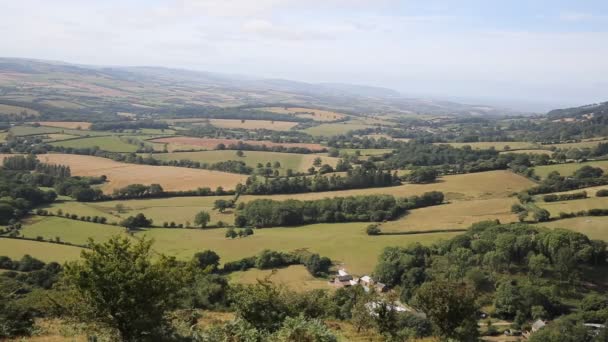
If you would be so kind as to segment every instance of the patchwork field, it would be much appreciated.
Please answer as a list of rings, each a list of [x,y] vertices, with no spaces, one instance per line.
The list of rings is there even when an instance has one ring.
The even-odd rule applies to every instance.
[[[251,129],[264,129],[280,131],[285,131],[289,130],[298,124],[298,122],[280,121],[258,120],[243,120],[221,119],[210,119],[209,121],[211,125],[216,127],[234,129],[232,128]]]
[[[606,172],[608,169],[608,160],[603,160],[601,161],[592,161],[580,163],[568,163],[562,164],[548,165],[538,166],[534,168],[535,174],[542,178],[546,178],[548,174],[554,171],[558,171],[562,176],[571,176],[574,172],[582,167],[587,165],[601,168]]]
[[[159,143],[181,146],[186,149],[194,147],[198,147],[202,149],[212,150],[216,148],[219,144],[223,144],[227,147],[233,144],[236,145],[241,140],[231,139],[201,138],[190,137],[166,137],[150,140],[150,142]],[[308,148],[314,151],[320,151],[326,148],[319,144],[295,143],[276,143],[269,141],[258,141],[250,140],[248,141],[241,141],[244,143],[257,146],[262,146],[264,145],[268,147],[283,146],[287,148],[292,147]]]
[[[313,165],[314,159],[320,156],[309,154],[299,154],[255,151],[243,151],[244,157],[237,156],[235,150],[213,150],[211,151],[185,152],[178,152],[158,154],[153,154],[150,156],[156,159],[165,161],[174,160],[189,160],[204,163],[215,163],[223,161],[232,160],[243,161],[249,166],[255,168],[258,163],[266,164],[268,161],[272,164],[278,161],[281,165],[280,171],[283,175],[287,169],[291,169],[296,172],[304,172]],[[340,158],[335,158],[323,156],[321,158],[323,164],[328,164],[334,167]]]
[[[235,283],[246,284],[255,284],[258,280],[269,279],[275,284],[284,286],[292,290],[304,292],[316,289],[332,289],[333,287],[329,284],[327,280],[319,279],[314,277],[308,272],[304,266],[300,265],[295,265],[275,270],[264,270],[252,269],[245,271],[235,272],[230,274],[230,281]]]
[[[56,127],[60,128],[73,129],[79,129],[86,130],[90,128],[92,124],[89,122],[81,122],[83,121],[78,122],[58,121],[38,121],[37,123],[43,126]]]
[[[110,192],[117,188],[121,188],[133,183],[148,184],[160,184],[164,189],[169,191],[192,190],[202,187],[208,187],[214,189],[220,186],[227,190],[232,189],[239,183],[244,183],[246,176],[222,172],[197,169],[163,166],[155,166],[121,163],[109,159],[91,156],[64,154],[47,154],[37,156],[44,163],[68,165],[73,175],[80,176],[97,176],[106,175],[109,181],[100,188],[105,192]],[[0,155],[1,159],[9,155]]]
[[[14,239],[0,238],[0,255],[4,255],[14,259],[19,259],[27,254],[46,262],[56,261],[62,263],[66,261],[79,259],[82,248],[71,246],[34,241]]]
[[[261,110],[281,114],[291,115],[302,118],[308,118],[317,121],[333,121],[342,119],[347,115],[337,112],[317,109],[297,107],[266,107],[257,109]]]
[[[138,150],[138,146],[128,143],[123,140],[117,136],[106,136],[102,137],[95,137],[76,139],[51,143],[51,145],[56,146],[60,146],[68,148],[90,148],[97,147],[102,150],[110,152],[134,152]]]
[[[520,149],[536,149],[540,146],[538,144],[527,142],[482,142],[460,143],[453,143],[435,143],[438,144],[448,144],[452,146],[457,148],[461,148],[464,146],[470,146],[474,149],[486,149],[493,148],[499,151],[504,151],[507,146],[509,147],[509,150]]]
[[[343,135],[354,130],[358,130],[375,127],[374,126],[361,123],[339,122],[341,123],[329,123],[323,124],[305,129],[303,131],[308,134],[315,136],[334,136]]]
[[[510,198],[501,198],[477,200],[465,201],[455,201],[448,204],[412,210],[405,216],[395,221],[389,221],[382,224],[381,228],[383,232],[397,232],[420,231],[439,229],[465,229],[475,222],[498,219],[503,223],[516,222],[518,217],[510,212],[511,205],[518,202],[516,198],[512,197]]]
[[[603,240],[608,242],[608,217],[578,217],[574,218],[560,220],[538,224],[538,225],[550,228],[562,228],[571,230],[582,233],[593,239]]]

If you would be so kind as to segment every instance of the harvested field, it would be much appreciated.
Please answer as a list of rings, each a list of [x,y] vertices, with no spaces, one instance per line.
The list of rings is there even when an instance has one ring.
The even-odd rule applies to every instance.
[[[166,137],[150,140],[150,142],[157,143],[163,143],[180,146],[192,146],[199,147],[203,149],[212,150],[216,148],[220,144],[224,144],[227,148],[231,145],[235,145],[240,141],[249,145],[262,146],[264,145],[268,147],[282,146],[287,148],[292,147],[307,148],[313,151],[321,151],[325,149],[322,145],[310,143],[311,144],[303,143],[277,143],[269,141],[240,140],[232,139],[202,138],[190,137]]]
[[[58,244],[34,241],[4,238],[0,238],[0,255],[4,255],[14,259],[19,259],[26,254],[46,262],[56,261],[62,263],[66,261],[75,260],[79,259],[82,248]]]
[[[211,125],[222,128],[226,128],[233,129],[231,128],[252,129],[264,129],[280,131],[285,131],[289,130],[298,124],[297,122],[281,121],[255,120],[243,120],[221,119],[209,119]]]
[[[99,157],[79,155],[61,154],[38,155],[39,160],[46,163],[69,165],[73,176],[97,176],[106,175],[109,181],[100,188],[106,193],[110,193],[115,189],[124,187],[130,184],[138,183],[147,185],[156,183],[161,185],[163,189],[171,191],[192,190],[202,187],[208,187],[214,189],[220,186],[227,190],[234,189],[237,183],[244,183],[247,177],[242,175],[206,170],[164,166],[153,166],[122,163]],[[8,155],[0,155],[2,159]]]
[[[291,115],[302,118],[308,118],[317,121],[333,121],[342,119],[346,116],[345,114],[332,111],[298,107],[266,107],[257,109],[261,110],[281,114]]]
[[[560,228],[567,229],[585,234],[591,239],[596,239],[603,240],[608,242],[608,217],[575,217],[577,218],[572,218],[536,224],[540,226],[551,228]]]
[[[78,122],[56,121],[38,121],[37,123],[43,126],[56,127],[60,128],[73,129],[78,129],[87,130],[93,125],[89,122]]]
[[[550,212],[552,217],[559,217],[559,213],[562,212],[569,213],[574,212],[585,211],[591,209],[601,209],[608,208],[608,197],[590,197],[585,199],[570,200],[566,201],[550,202],[544,202],[540,201],[535,203],[540,207],[546,209]],[[594,196],[596,193],[589,193],[590,196]]]

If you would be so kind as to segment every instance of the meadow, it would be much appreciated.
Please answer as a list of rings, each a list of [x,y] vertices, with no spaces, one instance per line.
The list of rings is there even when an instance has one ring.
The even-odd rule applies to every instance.
[[[117,136],[104,136],[102,137],[94,137],[75,139],[64,141],[53,142],[51,145],[56,146],[60,146],[68,148],[90,148],[97,147],[102,150],[110,152],[137,152],[138,146],[126,142]]]
[[[117,133],[97,131],[86,130],[70,129],[57,127],[41,126],[36,127],[34,126],[25,125],[21,126],[15,126],[11,127],[10,132],[15,136],[21,136],[36,135],[54,133],[70,134],[80,136],[100,136],[117,135]]]
[[[128,185],[138,183],[147,185],[156,183],[161,185],[163,189],[171,191],[194,190],[200,187],[208,187],[214,189],[220,186],[227,190],[233,189],[239,183],[244,183],[246,176],[216,171],[165,166],[155,166],[121,163],[105,158],[81,155],[61,154],[45,154],[38,156],[39,160],[46,163],[66,165],[70,167],[72,175],[79,176],[96,176],[107,175],[108,181],[100,187],[105,192],[111,192],[115,189],[124,187]],[[9,155],[0,155],[1,158]]]
[[[255,284],[259,280],[268,279],[277,285],[284,286],[294,291],[300,292],[304,292],[316,289],[333,289],[332,285],[326,280],[313,277],[303,265],[295,265],[274,270],[266,270],[252,269],[245,271],[240,271],[234,272],[229,275],[231,282],[243,284]]]
[[[508,142],[481,142],[459,143],[435,143],[438,144],[447,144],[457,148],[461,148],[464,146],[469,146],[474,149],[488,149],[493,148],[499,151],[504,151],[507,146],[509,150],[528,149],[536,149],[540,146],[538,144],[527,142],[510,141]]]
[[[17,106],[2,104],[0,104],[0,115],[9,116],[22,116],[22,114],[39,116],[41,114],[37,111],[29,108]]]
[[[568,213],[575,212],[592,209],[596,209],[600,208],[603,209],[608,207],[608,197],[590,197],[585,199],[571,200],[567,201],[549,202],[550,203],[539,201],[535,203],[540,207],[546,209],[550,212],[552,217],[558,217],[560,212],[564,212]],[[594,193],[589,193],[589,196],[594,196]]]
[[[57,236],[63,241],[82,245],[87,244],[89,238],[92,237],[99,241],[104,241],[115,235],[120,234],[124,232],[124,228],[116,226],[100,224],[50,216],[33,216],[24,222],[24,228],[20,231],[25,237],[32,238],[42,237],[46,240],[54,240]]]
[[[13,259],[19,259],[26,254],[46,262],[56,261],[62,263],[68,261],[79,259],[82,248],[78,247],[34,241],[4,238],[0,238],[0,255],[7,256]]]
[[[211,151],[185,152],[178,152],[158,154],[153,154],[150,156],[156,159],[165,161],[174,160],[188,160],[210,164],[230,160],[244,161],[248,166],[255,168],[259,162],[265,165],[269,162],[273,164],[278,161],[281,165],[280,172],[285,175],[286,170],[290,169],[296,172],[306,172],[313,164],[315,158],[320,157],[312,154],[300,154],[272,152],[254,151],[243,151],[244,156],[240,157],[236,155],[236,150],[213,150]],[[335,167],[339,159],[330,157],[322,156],[322,164],[328,164]]]
[[[163,138],[151,139],[150,142],[155,143],[169,144],[172,148],[168,150],[173,151],[177,149],[193,149],[214,150],[219,144],[223,144],[227,147],[232,144],[236,144],[240,141],[247,144],[258,146],[262,146],[264,145],[268,147],[282,146],[287,148],[292,147],[307,148],[316,151],[321,151],[325,149],[322,145],[310,143],[277,143],[270,141],[265,141],[249,140],[245,141],[233,139],[204,138],[188,137],[165,137]]]
[[[560,228],[567,229],[585,234],[591,239],[596,239],[606,241],[608,242],[608,217],[577,217],[554,221],[536,224],[536,225],[552,228]]]
[[[538,149],[522,149],[520,150],[515,150],[503,151],[499,152],[502,154],[507,153],[512,153],[531,154],[543,154],[551,156],[554,152],[550,150]]]
[[[92,123],[91,122],[75,121],[38,121],[37,123],[42,126],[54,127],[61,128],[72,129],[87,130],[91,127]]]
[[[347,115],[333,111],[299,107],[266,107],[257,109],[261,110],[281,114],[291,115],[302,118],[307,118],[311,119],[315,121],[334,121],[342,119]]]
[[[591,161],[580,163],[568,163],[560,164],[546,165],[534,167],[535,174],[542,178],[546,178],[548,174],[554,171],[558,172],[563,176],[571,176],[577,170],[584,166],[589,165],[589,166],[602,168],[604,171],[608,171],[608,160],[602,160],[600,161]]]
[[[308,134],[315,136],[324,136],[328,137],[342,135],[354,130],[359,130],[374,127],[374,126],[366,124],[360,123],[353,123],[346,121],[348,122],[332,123],[326,123],[304,129],[303,131]]]
[[[258,120],[244,120],[222,119],[210,119],[209,121],[212,126],[223,128],[234,129],[247,129],[251,130],[260,129],[264,129],[280,131],[287,131],[296,126],[299,122],[280,121]]]

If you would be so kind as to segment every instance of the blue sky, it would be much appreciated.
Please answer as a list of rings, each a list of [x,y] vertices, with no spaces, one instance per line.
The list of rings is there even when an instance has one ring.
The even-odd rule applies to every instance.
[[[426,1],[402,0],[154,0],[142,1],[22,0],[18,1],[0,0],[0,55],[5,56],[51,59],[88,64],[121,65],[155,65],[316,82],[341,82],[391,87],[409,95],[506,105],[511,107],[542,110],[547,108],[608,100],[608,1],[521,0],[499,1],[488,0]]]

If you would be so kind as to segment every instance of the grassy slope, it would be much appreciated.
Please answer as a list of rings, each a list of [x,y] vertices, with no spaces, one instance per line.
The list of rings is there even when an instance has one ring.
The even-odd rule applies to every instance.
[[[583,199],[564,201],[553,202],[545,203],[547,202],[538,201],[537,204],[539,207],[547,209],[551,214],[552,217],[558,217],[560,212],[565,212],[567,213],[599,208],[608,208],[608,197],[589,197],[590,198]],[[593,193],[589,193],[590,196],[594,195]]]
[[[568,219],[560,220],[538,224],[538,225],[551,228],[562,228],[571,230],[582,233],[588,236],[589,238],[603,240],[608,242],[608,217],[577,217]]]
[[[538,166],[534,168],[535,173],[542,178],[546,178],[549,173],[553,171],[557,171],[563,176],[569,176],[582,167],[587,165],[604,169],[604,171],[608,171],[608,160],[603,160],[601,161],[592,161],[581,163],[571,163],[550,165]]]
[[[91,236],[96,240],[100,241],[104,241],[108,239],[112,236],[124,232],[124,228],[108,225],[104,225],[93,223],[67,219],[58,217],[33,217],[24,227],[21,232],[25,237],[34,238],[41,236],[46,240],[59,237],[64,241],[79,244],[86,244]]]
[[[283,285],[294,291],[307,291],[315,289],[333,289],[326,280],[315,278],[308,272],[304,266],[299,265],[292,266],[275,270],[264,270],[252,269],[245,271],[241,271],[230,274],[230,278],[231,282],[245,284],[253,284],[257,282],[257,280],[269,279],[274,283],[278,285]]]
[[[20,259],[23,255],[28,254],[43,261],[48,262],[52,261],[63,262],[71,260],[75,260],[79,258],[82,249],[78,247],[69,246],[57,244],[24,240],[0,238],[0,255],[8,256],[13,259]]]

